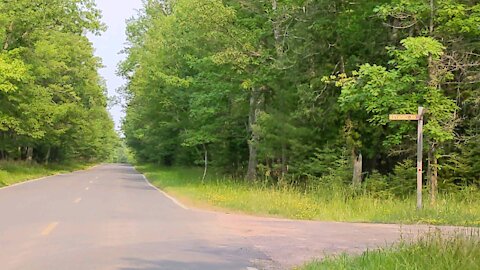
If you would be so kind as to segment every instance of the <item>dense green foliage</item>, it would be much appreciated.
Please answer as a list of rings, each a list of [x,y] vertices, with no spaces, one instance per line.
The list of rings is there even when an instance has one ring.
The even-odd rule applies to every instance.
[[[480,43],[479,38],[480,4],[470,0],[352,0],[278,0],[260,1],[182,0],[170,1],[150,0],[128,26],[129,43],[125,50],[129,58],[120,65],[119,73],[129,80],[124,90],[129,103],[123,128],[128,145],[132,148],[138,160],[168,165],[213,165],[234,176],[282,185],[292,184],[298,187],[306,187],[322,182],[350,183],[361,180],[367,189],[385,196],[407,196],[414,190],[415,170],[412,165],[416,152],[416,125],[411,122],[388,122],[388,115],[392,113],[416,113],[419,106],[426,106],[425,149],[428,172],[425,177],[435,195],[437,188],[448,189],[479,184],[480,113]]]
[[[422,237],[416,242],[405,241],[392,247],[378,250],[368,251],[359,256],[343,255],[335,257],[331,257],[321,262],[315,262],[299,269],[306,270],[355,270],[359,269],[364,270],[372,270],[381,268],[385,270],[408,269],[426,270],[433,269],[442,269],[446,270],[455,269],[466,269],[473,270],[480,269],[480,239],[478,231],[472,231],[469,235],[465,235],[463,231],[454,236],[446,236],[439,233],[430,233]]]
[[[135,163],[135,160],[133,155],[131,151],[122,139],[116,146],[109,161],[115,163]]]
[[[113,128],[113,122],[106,111],[107,101],[104,84],[96,71],[101,67],[100,60],[94,57],[92,45],[86,37],[87,32],[100,33],[104,27],[100,22],[100,14],[92,0],[15,0],[17,1],[0,1],[0,160],[24,160],[41,162],[74,160],[100,160],[108,157],[113,146],[116,142],[116,135]]]

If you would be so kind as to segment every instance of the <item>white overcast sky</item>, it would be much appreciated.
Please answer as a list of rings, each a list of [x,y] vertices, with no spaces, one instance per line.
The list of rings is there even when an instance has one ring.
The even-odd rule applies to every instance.
[[[96,55],[102,58],[105,67],[99,72],[106,81],[108,90],[110,96],[115,96],[118,88],[124,84],[123,79],[115,74],[118,63],[126,56],[119,53],[123,48],[126,40],[125,29],[126,25],[125,21],[135,15],[137,11],[142,8],[142,0],[96,0],[97,7],[102,10],[103,17],[103,21],[109,29],[100,36],[89,36],[90,40],[92,41],[96,50]],[[117,129],[119,129],[124,112],[122,106],[116,106],[110,110],[111,114],[115,121]]]

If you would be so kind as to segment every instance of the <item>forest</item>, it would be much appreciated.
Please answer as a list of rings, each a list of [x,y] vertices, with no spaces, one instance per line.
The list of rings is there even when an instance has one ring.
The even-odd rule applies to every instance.
[[[4,0],[0,2],[0,229],[2,269],[47,269],[50,265],[89,269],[258,269],[372,269],[480,269],[480,0],[40,0]],[[119,130],[115,131],[116,106],[122,103],[126,114]],[[109,97],[106,81],[116,84],[120,78],[125,82],[115,97]],[[120,39],[125,25],[127,39],[122,51],[111,54]],[[118,23],[129,15],[140,1],[144,3],[125,24]],[[115,68],[117,78],[108,70],[115,59],[122,59]],[[423,144],[417,144],[419,127],[423,120]],[[413,121],[398,121],[391,115],[403,115]]]
[[[139,161],[166,165],[199,166],[219,168],[226,174],[249,181],[266,181],[274,185],[290,185],[301,187],[324,181],[331,181],[399,195],[408,194],[415,191],[416,122],[389,122],[388,114],[401,113],[416,114],[419,106],[425,107],[425,185],[434,199],[437,191],[479,186],[480,177],[480,4],[474,0],[244,0],[240,1],[218,0],[150,0],[144,2],[144,8],[128,22],[128,43],[125,48],[128,57],[119,67],[119,73],[129,81],[122,91],[128,100],[127,114],[123,127],[127,142]]]
[[[114,125],[107,111],[107,102],[105,84],[97,71],[102,65],[100,59],[94,56],[94,50],[91,43],[87,38],[87,33],[100,34],[106,27],[100,22],[101,15],[93,0],[16,0],[0,2],[0,91],[0,161],[25,161],[46,164],[53,162],[81,161],[90,162],[102,160],[109,157],[118,139],[114,129]]]

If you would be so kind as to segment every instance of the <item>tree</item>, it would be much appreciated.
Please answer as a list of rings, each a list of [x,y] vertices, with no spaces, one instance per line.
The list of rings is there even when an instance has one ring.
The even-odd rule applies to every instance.
[[[391,49],[391,54],[393,58],[390,64],[394,67],[390,70],[381,66],[366,64],[361,66],[358,72],[354,73],[355,77],[351,78],[342,77],[339,82],[342,87],[342,94],[340,98],[340,102],[343,109],[348,112],[364,111],[367,115],[368,121],[374,125],[387,125],[392,128],[389,132],[386,143],[391,144],[399,144],[409,129],[408,124],[402,123],[388,123],[388,114],[395,113],[415,113],[417,106],[425,106],[427,110],[427,122],[425,126],[425,133],[428,139],[432,143],[429,147],[454,139],[454,128],[451,124],[455,117],[456,106],[455,101],[448,98],[438,88],[431,85],[429,68],[431,61],[438,61],[443,54],[444,47],[440,42],[428,37],[417,37],[402,40],[403,49]],[[438,82],[442,83],[451,79],[451,74],[445,73],[441,78],[437,75]]]
[[[116,138],[112,122],[106,110],[107,103],[105,90],[97,71],[101,66],[100,61],[93,54],[93,47],[85,36],[86,31],[98,33],[103,29],[100,19],[100,13],[95,7],[94,2],[89,0],[63,0],[47,1],[38,0],[34,1],[9,1],[0,3],[0,26],[3,30],[0,34],[0,72],[0,145],[1,159],[11,159],[43,162],[47,163],[51,160],[60,161],[68,159],[105,159]]]
[[[411,1],[406,0],[399,0],[378,7],[377,11],[380,16],[389,23],[396,35],[409,36],[427,36],[437,40],[441,40],[445,49],[441,58],[435,59],[433,55],[428,56],[428,82],[429,86],[436,89],[446,95],[459,101],[463,99],[462,94],[470,90],[471,85],[480,81],[470,74],[477,72],[480,65],[478,57],[476,42],[474,37],[480,33],[478,26],[480,19],[480,5],[474,1],[440,0]],[[445,147],[434,140],[428,142],[429,146],[428,154],[429,166],[428,174],[431,187],[432,202],[434,202],[438,184],[438,172],[439,168],[438,159],[443,153],[438,151]],[[458,128],[461,117],[450,123],[451,129]],[[445,80],[449,75],[451,80]]]
[[[475,142],[477,132],[473,106],[466,106],[463,101],[478,105],[474,98],[476,91],[478,48],[474,46],[477,4],[466,1],[438,1],[432,12],[431,1],[388,0],[368,1],[364,0],[344,1],[265,0],[259,1],[179,0],[175,1],[148,1],[137,17],[129,22],[128,31],[127,59],[118,70],[128,81],[124,90],[128,99],[127,116],[123,126],[127,142],[140,160],[167,164],[216,166],[231,174],[253,181],[261,177],[275,184],[305,185],[331,175],[333,166],[340,164],[337,181],[344,183],[348,171],[355,186],[360,186],[364,175],[373,172],[388,175],[395,171],[396,165],[414,154],[412,144],[414,127],[406,123],[387,123],[388,113],[416,112],[418,104],[430,108],[426,128],[431,175],[440,174],[461,178],[461,168],[453,169],[453,156],[471,156],[461,144]],[[350,156],[350,165],[346,166],[345,156]],[[328,81],[338,83],[340,90]],[[429,181],[433,184],[436,178],[432,176]]]

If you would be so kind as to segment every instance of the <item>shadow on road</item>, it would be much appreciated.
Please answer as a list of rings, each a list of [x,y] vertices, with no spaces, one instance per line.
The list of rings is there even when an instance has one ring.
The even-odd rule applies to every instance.
[[[183,262],[171,260],[167,260],[153,261],[140,259],[130,258],[125,259],[130,263],[138,266],[132,267],[120,268],[117,270],[171,270],[175,269],[194,270],[224,270],[229,269],[233,270],[238,269],[244,269],[246,268],[241,268],[233,263],[205,262],[200,262],[196,261],[188,262]]]

